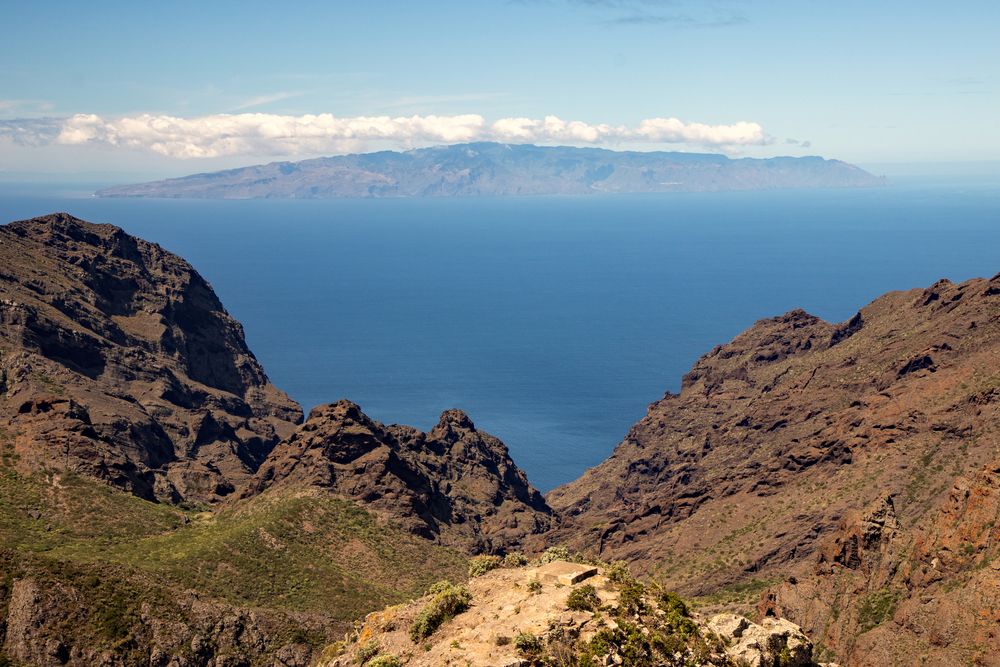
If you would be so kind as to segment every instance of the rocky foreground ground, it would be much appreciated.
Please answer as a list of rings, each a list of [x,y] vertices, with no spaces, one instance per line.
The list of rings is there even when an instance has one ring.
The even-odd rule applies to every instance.
[[[370,614],[348,642],[328,647],[317,667],[347,667],[351,665],[433,667],[437,666],[498,667],[625,665],[635,667],[662,665],[690,666],[801,667],[813,666],[813,645],[798,627],[786,620],[767,617],[758,625],[737,614],[703,615],[692,611],[683,600],[667,592],[645,586],[632,577],[624,563],[600,566],[558,559],[551,550],[535,563],[521,565],[479,558],[472,563],[473,576],[466,587],[440,583],[421,599]],[[497,569],[477,574],[490,565]]]

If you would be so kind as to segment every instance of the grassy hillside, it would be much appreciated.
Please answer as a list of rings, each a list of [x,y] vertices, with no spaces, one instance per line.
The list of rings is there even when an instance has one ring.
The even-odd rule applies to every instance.
[[[216,605],[217,615],[250,608],[261,620],[268,651],[292,641],[316,646],[340,635],[352,621],[372,610],[422,594],[428,584],[442,578],[461,579],[467,564],[459,552],[435,546],[384,523],[354,503],[298,489],[265,494],[248,501],[216,509],[176,507],[148,502],[85,478],[66,474],[22,475],[5,463],[0,472],[0,625],[13,613],[8,608],[15,580],[32,580],[44,591],[62,591],[35,604],[35,614],[44,616],[43,630],[69,645],[101,646],[120,655],[147,650],[158,620],[193,627],[196,605]]]

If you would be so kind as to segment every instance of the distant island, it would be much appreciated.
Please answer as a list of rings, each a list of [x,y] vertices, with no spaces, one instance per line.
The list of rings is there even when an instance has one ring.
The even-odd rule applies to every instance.
[[[403,151],[386,151],[265,164],[139,184],[112,187],[96,192],[99,197],[205,198],[209,199],[492,196],[615,193],[688,192],[828,187],[868,187],[883,184],[885,180],[851,164],[819,157],[731,158],[722,155],[675,152],[614,151],[596,148],[554,147],[492,143],[471,143]]]

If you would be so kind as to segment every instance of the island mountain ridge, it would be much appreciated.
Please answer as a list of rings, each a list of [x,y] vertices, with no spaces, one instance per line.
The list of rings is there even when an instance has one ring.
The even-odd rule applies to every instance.
[[[826,187],[868,187],[883,184],[884,180],[848,163],[816,157],[730,158],[720,154],[620,151],[597,148],[556,147],[482,142],[415,149],[403,152],[387,151],[310,159],[298,162],[277,162],[140,184],[111,187],[96,192],[99,197],[149,197],[227,199],[282,198],[405,197],[492,196],[615,193],[684,192]]]

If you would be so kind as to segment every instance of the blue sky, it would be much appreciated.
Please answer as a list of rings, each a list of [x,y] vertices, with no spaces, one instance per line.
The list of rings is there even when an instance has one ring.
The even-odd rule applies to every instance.
[[[861,163],[999,160],[1000,149],[1000,2],[901,2],[574,0],[471,1],[457,2],[276,3],[272,2],[60,2],[7,4],[0,37],[0,171],[135,171],[167,175],[270,160],[382,147],[402,148],[457,139],[526,137],[542,143],[573,143],[620,148],[720,151],[735,155],[819,154]],[[393,122],[358,133],[356,123],[341,129],[342,119],[414,118],[419,121]],[[332,120],[301,120],[305,114],[331,114]],[[517,132],[494,122],[515,117]],[[642,125],[651,119],[677,119],[675,124]],[[244,114],[238,124],[222,116]]]

